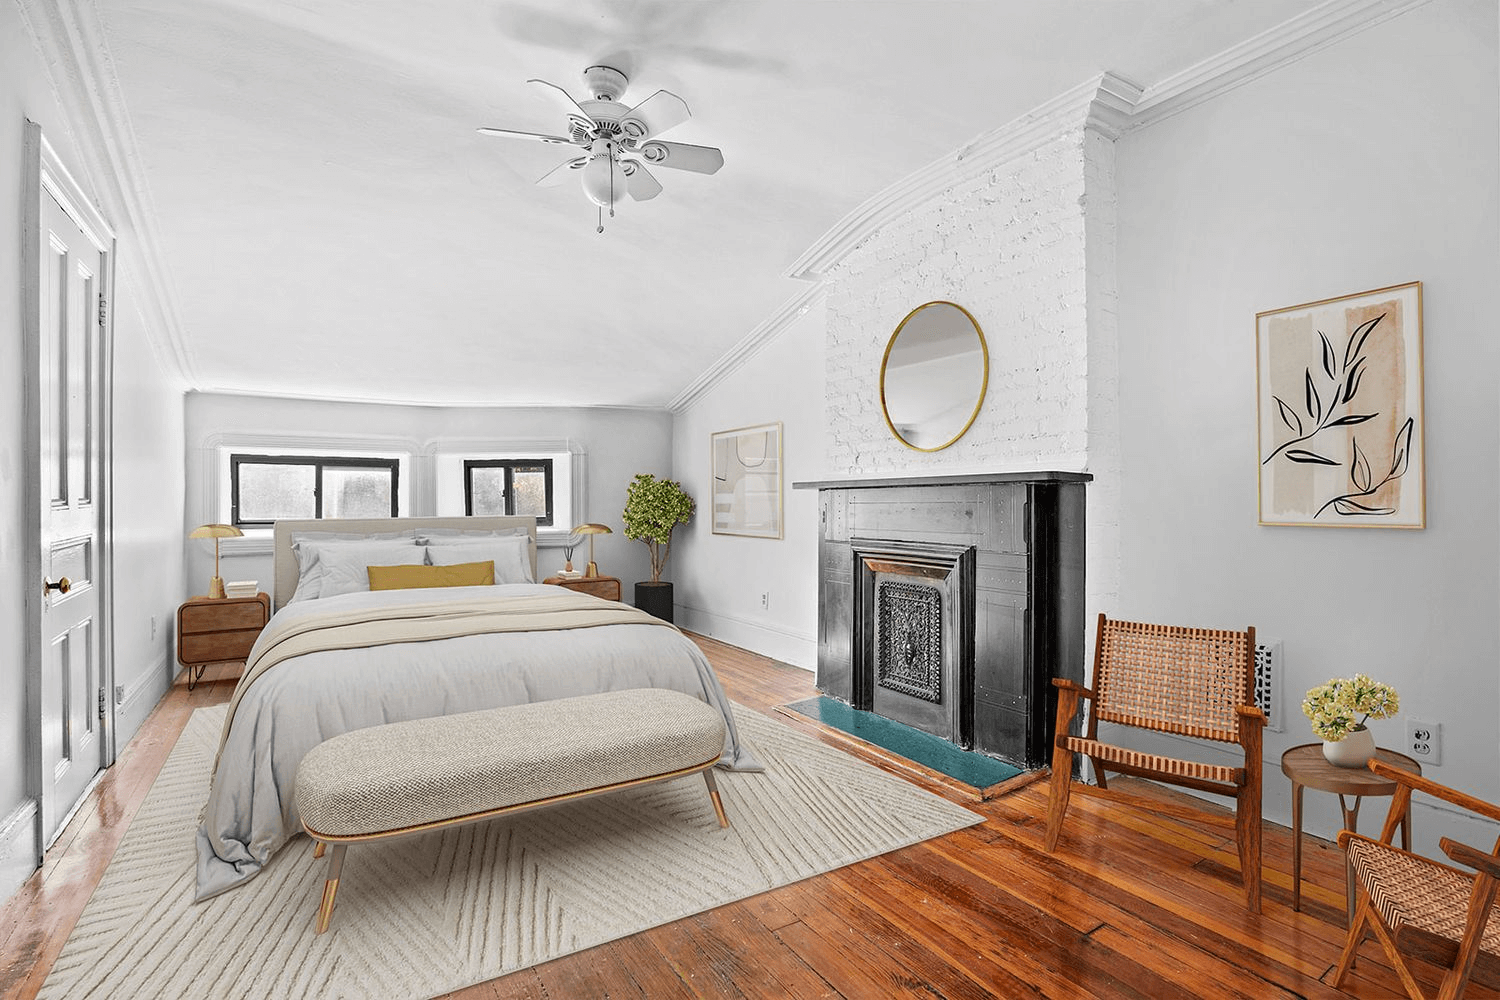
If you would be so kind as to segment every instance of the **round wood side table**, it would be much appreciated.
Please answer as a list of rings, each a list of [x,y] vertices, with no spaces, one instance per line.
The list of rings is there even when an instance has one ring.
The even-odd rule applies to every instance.
[[[1398,783],[1380,777],[1365,768],[1347,768],[1333,765],[1324,757],[1322,743],[1300,745],[1289,749],[1282,755],[1281,768],[1292,783],[1293,861],[1293,909],[1300,910],[1303,789],[1308,787],[1338,795],[1346,830],[1356,831],[1359,808],[1364,796],[1393,796]],[[1408,756],[1386,749],[1377,749],[1376,758],[1397,768],[1421,774],[1420,764]],[[1401,824],[1402,847],[1411,850],[1411,815],[1409,809]],[[1351,920],[1354,909],[1354,888],[1346,869],[1347,911]],[[1352,797],[1352,805],[1345,801],[1346,796]]]

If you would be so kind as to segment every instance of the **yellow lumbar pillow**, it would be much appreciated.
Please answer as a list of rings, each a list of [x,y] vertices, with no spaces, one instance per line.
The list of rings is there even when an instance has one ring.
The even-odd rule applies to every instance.
[[[403,589],[485,585],[494,585],[494,564],[491,560],[442,566],[414,565],[367,566],[369,584],[372,591]]]

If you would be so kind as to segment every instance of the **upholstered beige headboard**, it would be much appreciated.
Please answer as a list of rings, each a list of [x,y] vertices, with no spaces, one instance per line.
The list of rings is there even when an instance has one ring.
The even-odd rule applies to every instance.
[[[530,539],[529,547],[532,576],[537,579],[537,557],[535,516],[454,516],[443,517],[283,520],[274,523],[274,581],[273,606],[277,611],[288,602],[295,591],[298,578],[298,566],[292,550],[293,533],[304,534],[321,532],[359,534],[410,531],[418,535],[423,529],[440,528],[476,530],[489,530],[518,527],[527,529]]]

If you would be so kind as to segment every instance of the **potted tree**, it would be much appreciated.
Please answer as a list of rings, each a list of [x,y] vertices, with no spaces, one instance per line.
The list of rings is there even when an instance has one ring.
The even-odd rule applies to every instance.
[[[634,587],[634,602],[636,607],[669,622],[673,620],[673,604],[672,583],[660,579],[670,553],[672,531],[676,525],[690,520],[695,510],[694,501],[675,480],[656,478],[649,474],[637,474],[629,486],[622,516],[626,538],[643,540],[650,550],[652,577],[649,582],[637,582]]]

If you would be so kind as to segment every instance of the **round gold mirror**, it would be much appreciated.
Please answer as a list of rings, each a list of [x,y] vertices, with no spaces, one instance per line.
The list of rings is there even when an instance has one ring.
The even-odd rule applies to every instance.
[[[976,321],[965,309],[951,302],[936,301],[922,304],[907,315],[892,334],[882,362],[880,383],[882,410],[892,434],[909,447],[921,451],[938,451],[955,443],[966,432],[979,413],[987,387],[988,355],[985,339]]]

